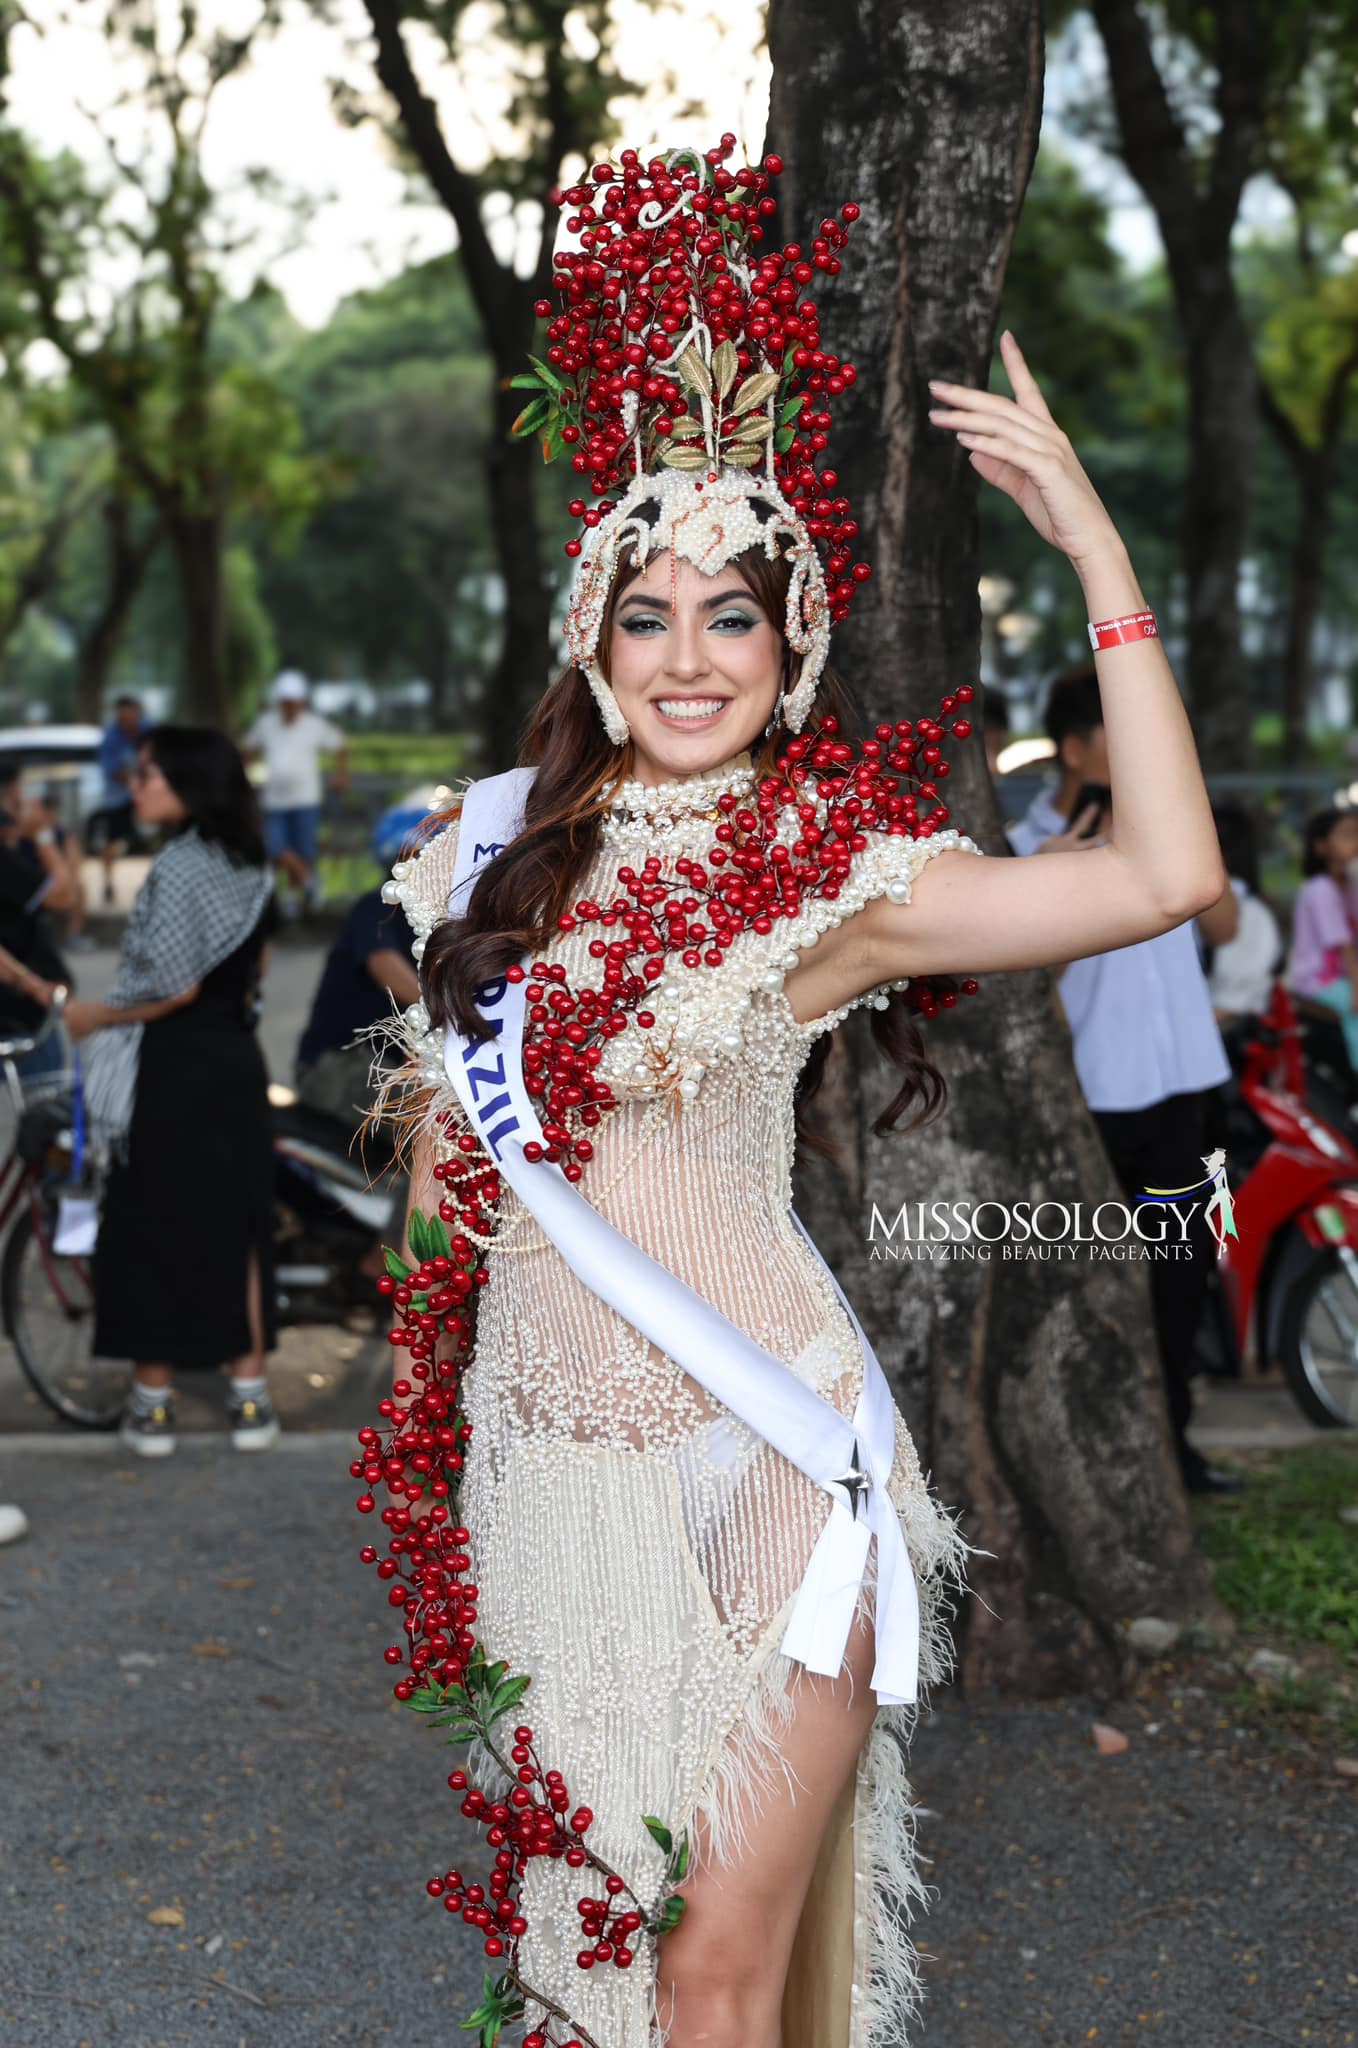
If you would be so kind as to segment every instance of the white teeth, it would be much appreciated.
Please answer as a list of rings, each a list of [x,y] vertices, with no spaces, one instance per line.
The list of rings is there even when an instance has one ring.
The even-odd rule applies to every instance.
[[[681,719],[686,718],[697,720],[711,716],[721,708],[725,700],[658,700],[658,708],[668,717]]]

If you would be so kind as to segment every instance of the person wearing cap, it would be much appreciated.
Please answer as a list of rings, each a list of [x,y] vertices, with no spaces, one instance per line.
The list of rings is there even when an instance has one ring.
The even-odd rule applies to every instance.
[[[248,762],[262,757],[266,773],[261,802],[268,855],[311,909],[320,901],[317,858],[322,799],[321,756],[335,754],[332,787],[339,794],[348,787],[347,737],[339,727],[309,708],[307,681],[298,671],[288,670],[279,675],[272,689],[272,706],[261,713],[243,737],[242,750]]]

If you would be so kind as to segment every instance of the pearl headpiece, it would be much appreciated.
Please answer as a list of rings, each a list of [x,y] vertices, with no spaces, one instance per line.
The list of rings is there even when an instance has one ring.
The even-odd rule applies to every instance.
[[[784,718],[791,732],[801,731],[828,655],[830,634],[828,601],[821,562],[802,521],[791,515],[766,482],[739,470],[725,470],[705,479],[668,469],[657,476],[639,476],[614,511],[590,532],[579,564],[565,624],[565,639],[573,661],[585,672],[611,740],[620,745],[630,730],[598,663],[598,640],[605,607],[620,561],[643,568],[650,556],[668,550],[712,576],[748,549],[761,546],[770,560],[785,552],[793,561],[784,628],[789,644],[803,657],[796,685],[785,699]]]
[[[715,150],[674,150],[643,165],[636,151],[626,150],[561,196],[580,249],[558,251],[554,259],[561,309],[542,299],[536,309],[548,321],[546,358],[512,381],[534,394],[515,423],[516,435],[540,437],[546,458],[569,451],[573,470],[598,503],[575,498],[570,508],[585,530],[565,548],[579,563],[564,630],[571,659],[583,670],[613,744],[625,743],[630,730],[599,663],[599,634],[615,575],[665,549],[712,576],[754,547],[792,564],[783,630],[801,662],[796,684],[779,702],[790,731],[802,730],[827,660],[831,625],[843,618],[869,566],[852,558],[857,529],[833,468],[823,468],[830,401],[856,380],[854,367],[821,347],[817,307],[801,294],[817,270],[834,275],[858,207],[845,204],[839,220],[823,220],[812,246],[759,251],[780,158],[731,172],[724,167],[736,144],[728,135]]]

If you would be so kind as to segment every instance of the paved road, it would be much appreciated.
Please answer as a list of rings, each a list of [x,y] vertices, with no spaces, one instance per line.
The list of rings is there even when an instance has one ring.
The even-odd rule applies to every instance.
[[[33,2048],[362,2048],[401,2040],[458,2041],[478,1970],[474,1942],[423,1895],[423,1879],[468,1853],[438,1742],[390,1699],[385,1606],[356,1556],[363,1536],[340,1442],[312,1433],[270,1456],[243,1459],[202,1438],[157,1467],[131,1461],[114,1442],[87,1453],[10,1444],[0,1451],[0,1494],[27,1502],[33,1536],[0,1552],[0,1732],[7,1766],[0,1815],[0,2037]],[[946,1705],[920,1728],[914,1767],[922,1843],[941,1896],[927,1924],[929,2003],[922,2048],[1027,2048],[1155,2041],[1167,2048],[1344,2048],[1356,2039],[1351,1877],[1358,1863],[1354,1783],[1257,1751],[1210,1697],[1186,1691],[1105,1709],[1133,1738],[1125,1756],[1097,1759],[1086,1738],[1094,1706],[1076,1701],[1004,1711]]]

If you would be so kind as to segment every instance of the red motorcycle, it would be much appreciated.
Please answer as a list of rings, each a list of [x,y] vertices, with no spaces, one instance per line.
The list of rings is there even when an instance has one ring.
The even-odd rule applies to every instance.
[[[1217,1337],[1237,1373],[1253,1318],[1259,1357],[1280,1363],[1292,1393],[1307,1418],[1322,1427],[1358,1427],[1358,1148],[1347,1102],[1331,1075],[1320,1080],[1308,1065],[1306,1050],[1311,1024],[1282,982],[1277,982],[1265,1013],[1224,1032],[1237,1078],[1219,1094],[1214,1141],[1224,1147],[1233,1188],[1234,1236],[1227,1235],[1217,1259]]]

